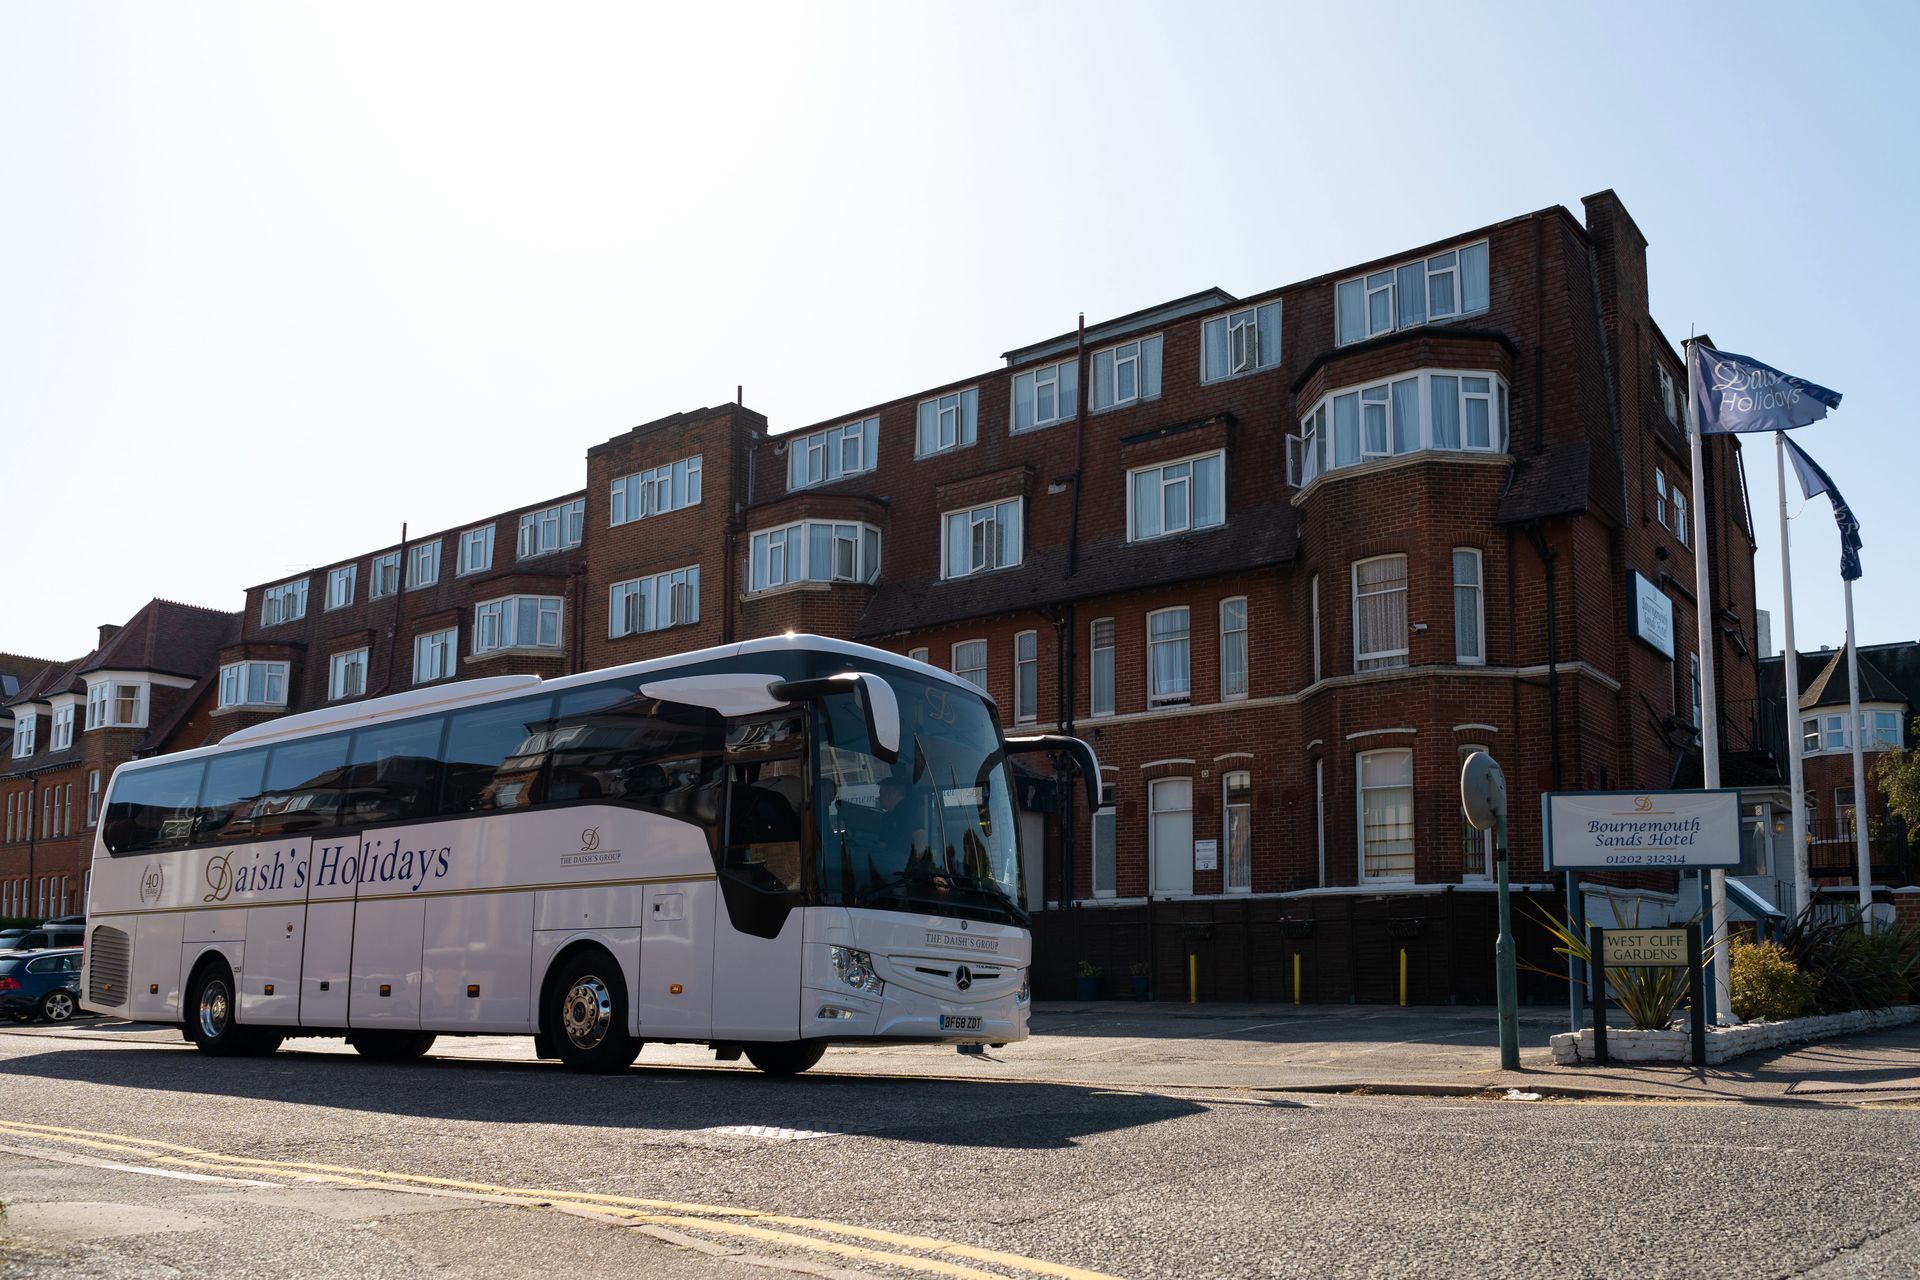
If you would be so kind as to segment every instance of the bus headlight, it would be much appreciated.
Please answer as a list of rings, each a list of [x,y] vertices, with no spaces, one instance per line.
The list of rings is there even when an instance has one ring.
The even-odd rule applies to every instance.
[[[1030,1003],[1031,995],[1030,977],[1028,972],[1023,971],[1021,984],[1016,996],[1016,1006],[1025,1006]]]
[[[830,958],[834,972],[842,982],[854,989],[868,994],[879,995],[884,992],[885,983],[875,971],[871,955],[867,952],[837,945],[830,945]]]

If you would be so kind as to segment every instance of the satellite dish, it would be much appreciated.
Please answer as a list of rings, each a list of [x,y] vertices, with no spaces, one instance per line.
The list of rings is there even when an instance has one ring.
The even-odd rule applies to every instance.
[[[1507,809],[1507,790],[1503,770],[1485,751],[1475,751],[1464,762],[1461,777],[1461,801],[1465,816],[1470,825],[1479,830],[1491,829],[1505,820]]]

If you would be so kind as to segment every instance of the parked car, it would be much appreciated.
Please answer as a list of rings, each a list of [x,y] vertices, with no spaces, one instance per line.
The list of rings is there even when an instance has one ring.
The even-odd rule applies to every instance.
[[[0,930],[0,952],[12,951],[19,941],[32,931],[27,927],[13,927]]]
[[[75,947],[58,950],[0,955],[0,1012],[20,1021],[31,1021],[37,1017],[55,1023],[66,1022],[79,1012],[78,999],[81,974],[81,951]]]
[[[87,917],[83,914],[74,914],[46,920],[42,922],[42,927],[50,928],[61,927],[67,927],[84,930]]]
[[[84,930],[78,927],[49,924],[29,929],[10,941],[0,941],[0,954],[67,948],[79,948],[83,944]]]

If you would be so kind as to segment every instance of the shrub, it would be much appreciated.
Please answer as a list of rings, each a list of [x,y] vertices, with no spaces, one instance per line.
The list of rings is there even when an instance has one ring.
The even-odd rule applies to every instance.
[[[1732,944],[1730,966],[1732,1006],[1735,1014],[1744,1021],[1757,1019],[1773,1021],[1806,1016],[1815,1010],[1815,983],[1780,946],[1769,942],[1755,944],[1736,939]]]
[[[1805,915],[1781,934],[1781,948],[1813,984],[1817,1013],[1835,1013],[1886,1007],[1913,998],[1920,973],[1920,933],[1914,930],[1862,928],[1857,913],[1848,919],[1817,921]]]

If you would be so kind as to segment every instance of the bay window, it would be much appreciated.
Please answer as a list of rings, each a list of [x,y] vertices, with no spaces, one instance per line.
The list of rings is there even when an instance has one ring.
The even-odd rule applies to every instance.
[[[508,648],[559,648],[561,641],[562,598],[558,597],[512,596],[477,604],[475,611],[472,652],[477,655]]]
[[[1407,614],[1407,558],[1403,553],[1362,560],[1353,565],[1353,595],[1355,672],[1407,666],[1409,656]]]
[[[751,535],[748,591],[762,591],[796,582],[872,582],[879,574],[880,532],[872,525],[811,520],[756,532]]]
[[[243,661],[222,666],[220,671],[219,706],[225,708],[248,706],[282,707],[286,705],[286,685],[288,666],[287,662]],[[117,686],[121,690],[141,690],[142,686]],[[120,717],[120,709],[116,707],[115,716]]]
[[[971,388],[920,401],[917,413],[916,456],[922,457],[974,444],[977,437],[978,388]]]
[[[1202,382],[1210,382],[1277,366],[1281,356],[1281,304],[1277,301],[1256,307],[1250,307],[1204,321],[1202,325]]]
[[[699,566],[695,565],[659,574],[614,584],[610,589],[609,637],[614,638],[661,630],[669,627],[692,624],[699,620]]]
[[[1380,459],[1431,450],[1505,453],[1508,440],[1508,385],[1499,375],[1485,371],[1418,370],[1381,382],[1329,392],[1301,420],[1301,432],[1288,441],[1289,482],[1303,487],[1327,471]]]
[[[1089,397],[1091,410],[1097,412],[1160,398],[1163,337],[1154,335],[1123,343],[1097,352],[1092,357]]]
[[[1362,879],[1413,879],[1415,874],[1412,752],[1404,748],[1363,753],[1357,757],[1358,790],[1358,820]]]
[[[1217,526],[1225,522],[1225,451],[1215,452],[1130,471],[1128,489],[1129,542]]]
[[[1336,284],[1336,344],[1345,345],[1389,332],[1485,311],[1490,305],[1488,242],[1482,241],[1436,255],[1367,273]]]
[[[950,579],[988,570],[1018,566],[1022,558],[1022,523],[1024,499],[1015,499],[943,514],[942,577]]]
[[[1016,433],[1047,426],[1076,417],[1078,401],[1078,360],[1067,360],[1016,374],[1012,380],[1013,409],[1011,430]]]

